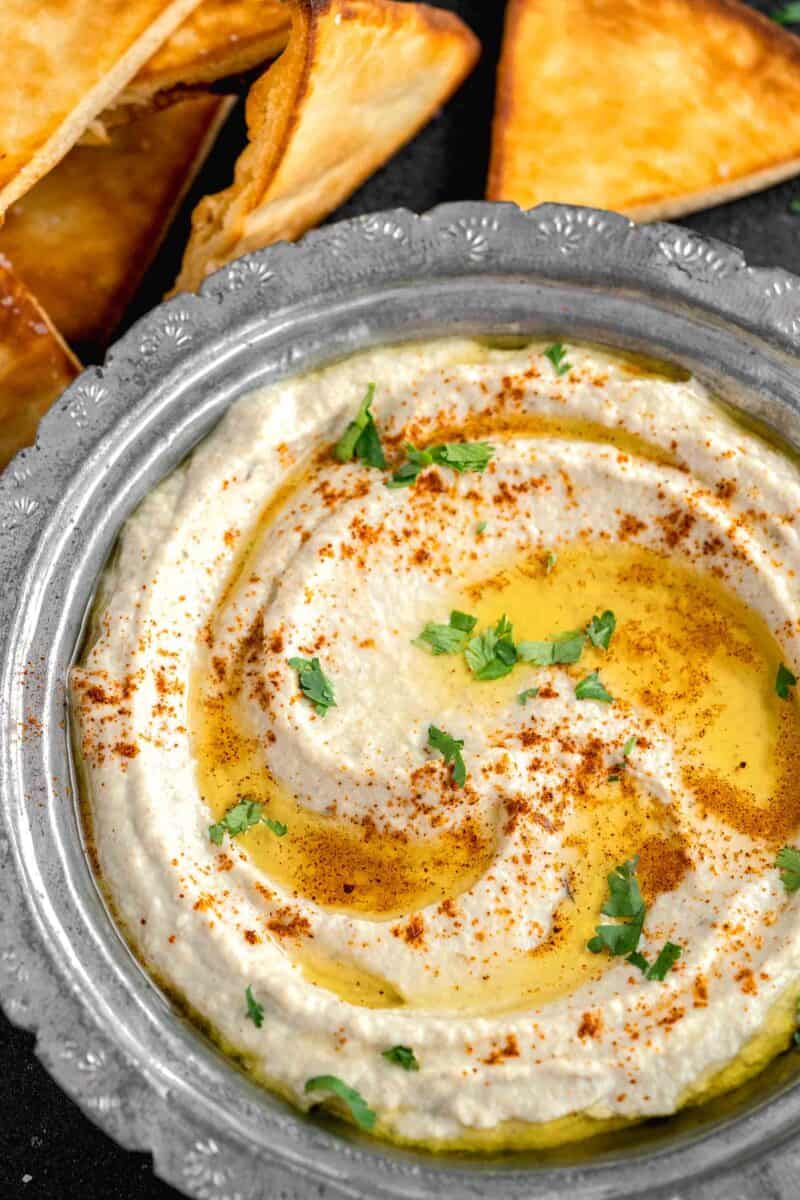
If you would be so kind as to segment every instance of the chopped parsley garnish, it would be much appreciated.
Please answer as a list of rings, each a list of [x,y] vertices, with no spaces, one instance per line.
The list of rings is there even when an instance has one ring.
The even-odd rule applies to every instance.
[[[289,665],[297,672],[299,685],[303,694],[313,705],[318,715],[324,718],[329,708],[336,706],[333,686],[329,679],[323,674],[318,657],[309,660],[296,657],[288,660]]]
[[[578,682],[575,688],[576,698],[580,700],[594,700],[609,704],[613,703],[613,698],[599,679],[599,672],[595,670]]]
[[[544,356],[548,358],[553,366],[557,375],[562,376],[567,373],[572,369],[572,364],[568,363],[564,361],[567,353],[562,343],[554,343],[544,350]]]
[[[795,214],[800,215],[800,197],[796,197],[790,202],[789,207],[789,211]]]
[[[386,461],[375,422],[371,412],[371,406],[374,399],[375,385],[370,383],[363,401],[354,420],[350,422],[346,430],[334,448],[334,456],[341,462],[352,461],[355,457],[369,466],[383,470],[386,466]]]
[[[413,645],[425,650],[433,655],[454,654],[463,650],[477,622],[476,618],[454,609],[450,615],[449,624],[428,623],[418,637],[412,641]]]
[[[593,616],[586,629],[587,635],[594,646],[604,650],[608,650],[610,642],[616,628],[616,619],[613,612],[606,610],[601,616]]]
[[[464,651],[467,664],[475,679],[481,681],[495,680],[510,674],[518,658],[517,650],[513,642],[513,628],[504,614],[494,626],[488,628],[468,642]]]
[[[635,735],[632,735],[626,742],[623,747],[622,753],[625,760],[629,757],[636,745],[637,739]]]
[[[517,696],[517,700],[520,705],[524,706],[528,700],[536,697],[539,691],[538,687],[531,687],[520,692]]]
[[[477,525],[475,530],[476,536],[482,536],[486,529],[488,524],[486,520],[481,520]]]
[[[217,845],[222,845],[226,833],[232,837],[240,835],[256,825],[266,824],[276,836],[283,837],[287,832],[287,826],[264,815],[263,803],[245,798],[230,808],[219,822],[209,827],[208,831],[210,840]]]
[[[681,956],[682,948],[676,944],[668,941],[663,946],[654,963],[650,964],[638,948],[643,929],[646,913],[646,907],[636,877],[638,856],[618,866],[608,877],[609,898],[601,911],[604,915],[620,919],[617,925],[597,925],[595,936],[586,944],[591,953],[599,953],[607,949],[612,956],[624,956],[628,962],[640,969],[648,980],[662,981]]]
[[[517,648],[518,660],[541,666],[575,663],[581,658],[585,642],[585,636],[582,630],[576,630],[557,635],[552,641],[521,641]]]
[[[773,20],[781,24],[800,24],[800,3],[789,3],[773,11],[771,15]]]
[[[545,572],[548,576],[554,569],[558,560],[558,554],[552,551],[549,551],[546,557],[545,564]]]
[[[778,853],[775,860],[775,866],[780,870],[782,882],[787,891],[793,892],[800,890],[800,850],[793,847],[785,846]]]
[[[789,688],[795,686],[798,681],[796,676],[781,662],[777,671],[775,683],[775,690],[778,696],[782,699],[789,699]]]
[[[406,445],[407,461],[396,470],[385,486],[392,488],[400,488],[414,484],[422,470],[434,464],[444,467],[448,467],[460,473],[485,471],[494,453],[494,447],[484,442],[454,442],[435,445],[426,450],[419,450],[410,444]]]
[[[463,787],[466,780],[466,767],[461,753],[465,741],[456,739],[435,726],[431,725],[428,730],[428,746],[441,753],[446,763],[452,763],[452,780],[457,787]]]
[[[677,944],[667,941],[662,948],[653,964],[646,969],[645,974],[648,980],[663,981],[669,972],[681,956],[682,948]]]
[[[264,1008],[254,997],[251,986],[248,986],[245,993],[247,1006],[246,1017],[252,1021],[257,1028],[262,1028],[264,1017]]]
[[[322,1075],[310,1079],[306,1082],[304,1090],[306,1094],[315,1091],[326,1091],[342,1100],[347,1107],[355,1123],[363,1130],[370,1131],[376,1122],[377,1115],[368,1105],[359,1092],[346,1084],[336,1076],[330,1075]]]
[[[412,1049],[402,1045],[397,1045],[386,1050],[382,1051],[382,1057],[391,1063],[399,1066],[406,1071],[414,1072],[419,1070],[419,1064]]]
[[[597,926],[595,935],[586,946],[593,953],[599,953],[606,949],[613,956],[630,956],[637,951],[643,928],[646,910],[636,877],[638,857],[623,863],[607,876],[609,897],[601,911],[606,916],[625,919],[624,923]]]

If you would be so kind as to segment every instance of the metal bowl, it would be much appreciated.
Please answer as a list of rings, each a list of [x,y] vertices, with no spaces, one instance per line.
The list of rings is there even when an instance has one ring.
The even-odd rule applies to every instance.
[[[750,268],[737,251],[671,225],[640,226],[603,211],[547,205],[526,214],[511,206],[462,202],[419,217],[402,210],[352,220],[238,260],[208,279],[200,296],[181,296],[153,310],[116,344],[104,366],[84,372],[44,420],[36,448],[20,453],[0,481],[0,995],[11,1021],[38,1032],[37,1052],[46,1067],[85,1112],[124,1147],[152,1151],[159,1175],[197,1200],[484,1197],[500,1200],[662,1196],[670,1200],[790,1200],[800,1177],[800,1088],[796,1055],[784,1055],[748,1086],[708,1107],[558,1151],[493,1159],[438,1157],[387,1149],[340,1127],[301,1116],[251,1083],[183,1018],[143,971],[115,929],[95,885],[81,832],[65,717],[65,679],[99,573],[123,522],[146,492],[181,461],[236,397],[268,382],[375,344],[456,332],[504,335],[551,334],[613,345],[682,363],[730,400],[800,445],[800,277]]]

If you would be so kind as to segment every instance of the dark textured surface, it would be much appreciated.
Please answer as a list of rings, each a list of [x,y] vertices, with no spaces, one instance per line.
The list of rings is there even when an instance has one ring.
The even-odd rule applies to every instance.
[[[123,1152],[92,1126],[49,1078],[34,1057],[32,1036],[13,1029],[0,1014],[0,1200],[19,1197],[28,1200],[174,1200],[177,1194],[154,1178],[148,1157]],[[482,197],[488,159],[490,120],[495,68],[502,27],[502,4],[497,0],[440,0],[441,6],[460,12],[482,38],[485,55],[479,68],[452,104],[419,138],[364,187],[335,217],[400,205],[421,211],[443,201]],[[777,265],[800,273],[800,217],[789,213],[789,201],[800,194],[800,180],[741,201],[693,216],[683,222],[700,232],[739,245],[753,265]],[[193,198],[165,246],[132,315],[155,304],[174,276]],[[192,198],[225,185],[242,136],[241,117],[235,114]],[[755,6],[769,12],[771,5],[762,3]]]

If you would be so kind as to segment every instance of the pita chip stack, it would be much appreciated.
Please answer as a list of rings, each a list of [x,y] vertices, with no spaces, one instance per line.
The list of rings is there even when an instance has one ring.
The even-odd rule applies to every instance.
[[[63,157],[86,128],[196,6],[199,0],[59,0],[55,4],[33,3],[29,0],[3,0],[0,84],[0,215]]]
[[[39,419],[80,371],[80,364],[59,336],[43,309],[11,271],[6,261],[0,255],[0,471],[17,452],[34,441]]]
[[[382,0],[289,0],[293,23],[288,45],[281,57],[252,88],[247,103],[249,143],[236,164],[233,186],[218,195],[207,197],[198,206],[177,289],[195,289],[205,276],[233,258],[279,240],[297,238],[333,210],[429,120],[471,70],[479,55],[479,44],[469,29],[452,14],[423,5]]]
[[[493,200],[511,200],[526,209],[547,200],[615,209],[639,220],[672,218],[764,188],[800,172],[800,39],[737,0],[510,0],[499,76],[488,197]]]

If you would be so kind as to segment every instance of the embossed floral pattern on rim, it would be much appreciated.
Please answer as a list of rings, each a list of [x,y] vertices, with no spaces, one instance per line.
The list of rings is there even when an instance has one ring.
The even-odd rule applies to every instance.
[[[11,1020],[38,1033],[37,1053],[60,1084],[102,1128],[126,1147],[152,1150],[158,1174],[198,1200],[252,1200],[280,1197],[407,1197],[588,1198],[651,1195],[656,1187],[670,1200],[794,1196],[800,1149],[788,1136],[800,1119],[800,1099],[790,1066],[755,1103],[716,1125],[643,1144],[633,1157],[615,1149],[572,1165],[515,1161],[478,1168],[382,1149],[295,1115],[230,1069],[167,1009],[112,929],[89,873],[70,796],[62,685],[91,588],[121,520],[152,483],[175,464],[239,391],[378,341],[462,329],[510,332],[577,330],[626,345],[643,344],[710,369],[713,379],[731,379],[752,397],[746,405],[796,436],[799,410],[800,280],[785,273],[748,268],[739,252],[671,225],[639,227],[612,213],[547,205],[525,214],[511,206],[463,202],[419,217],[404,211],[370,215],[309,234],[298,246],[280,245],[236,261],[207,280],[200,296],[180,296],[147,315],[115,345],[103,367],[85,371],[45,419],[37,447],[18,456],[0,480],[0,998]]]

